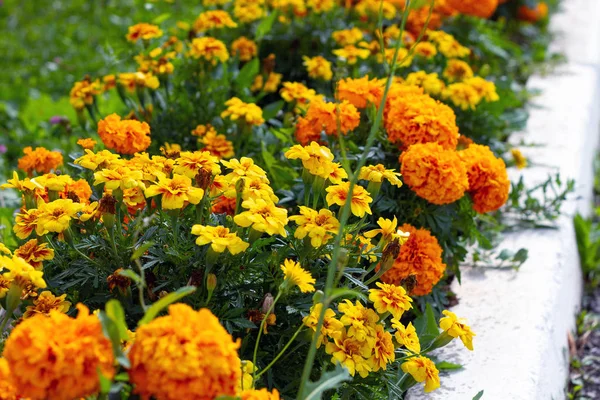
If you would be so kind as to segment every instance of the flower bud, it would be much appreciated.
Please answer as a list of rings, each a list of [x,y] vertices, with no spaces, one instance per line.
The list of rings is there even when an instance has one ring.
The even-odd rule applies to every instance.
[[[217,285],[217,278],[215,274],[211,273],[209,274],[208,274],[206,282],[207,288],[207,289],[209,292],[213,292],[215,289]]]
[[[261,307],[261,311],[263,314],[267,314],[273,305],[274,299],[271,293],[267,293],[264,297]]]

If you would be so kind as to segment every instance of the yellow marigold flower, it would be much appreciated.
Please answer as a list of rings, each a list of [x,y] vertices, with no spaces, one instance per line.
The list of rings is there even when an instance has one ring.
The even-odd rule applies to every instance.
[[[187,176],[189,178],[195,178],[202,170],[212,175],[216,175],[220,173],[221,169],[219,165],[219,159],[207,151],[196,151],[192,152],[186,151],[180,153],[180,157],[175,160],[175,165],[173,170],[175,174],[179,174]]]
[[[407,75],[405,82],[408,85],[413,85],[417,86],[422,87],[425,92],[426,93],[433,96],[437,96],[441,94],[445,86],[444,82],[440,80],[437,73],[429,73],[429,74],[424,71],[417,71]]]
[[[97,142],[94,140],[90,138],[88,138],[82,139],[84,138],[77,140],[77,144],[81,146],[84,149],[88,149],[92,150],[95,146]]]
[[[126,35],[126,39],[131,42],[136,42],[140,39],[147,40],[160,37],[163,35],[163,32],[158,26],[146,23],[141,23],[128,27],[128,34]]]
[[[440,319],[440,328],[453,338],[460,338],[466,348],[473,351],[473,337],[476,336],[471,330],[471,328],[465,323],[467,323],[466,319],[462,318],[458,318],[455,314],[447,310],[445,310],[441,313],[446,316]]]
[[[37,270],[41,270],[43,266],[43,261],[54,259],[54,250],[49,248],[47,243],[38,243],[38,239],[32,239],[27,242],[14,251],[14,255],[23,259]],[[0,242],[0,252],[3,245]]]
[[[463,14],[470,15],[482,18],[490,18],[495,12],[498,5],[498,0],[447,0],[449,6],[450,6],[460,13]]]
[[[333,339],[341,337],[345,330],[343,325],[340,321],[336,319],[336,315],[334,310],[328,308],[325,312],[325,314],[322,326],[321,331],[317,340],[317,348],[320,348],[321,345],[329,342],[329,338]],[[312,330],[315,335],[319,318],[322,308],[322,303],[319,303],[312,306],[310,310],[310,314],[303,318],[303,324]]]
[[[169,315],[157,318],[151,322],[138,328],[136,332],[136,337],[129,354],[131,365],[129,373],[132,382],[135,386],[135,392],[146,398],[152,397],[165,400],[184,399],[195,399],[208,400],[223,396],[235,396],[238,383],[241,378],[241,362],[237,354],[239,342],[234,342],[232,337],[219,323],[218,319],[207,309],[196,311],[184,304],[169,305]],[[177,347],[178,351],[171,351]]]
[[[94,185],[98,185],[104,182],[104,189],[115,190],[119,189],[124,190],[139,187],[145,190],[145,186],[143,182],[143,172],[139,170],[133,170],[127,167],[121,167],[119,166],[113,169],[104,169],[94,173]]]
[[[421,350],[421,347],[418,335],[417,334],[416,329],[411,322],[405,327],[399,320],[395,318],[391,320],[392,328],[396,329],[395,336],[398,343],[403,346],[407,349],[414,353],[419,354]]]
[[[49,173],[33,179],[39,184],[45,188],[51,191],[55,191],[60,192],[64,191],[68,184],[73,182],[72,178],[67,175],[58,175]]]
[[[333,40],[339,45],[342,46],[353,45],[359,42],[363,39],[363,34],[361,30],[355,27],[354,28],[336,31],[333,32],[332,35]]]
[[[481,102],[482,98],[477,91],[470,85],[463,82],[451,84],[444,89],[441,96],[451,101],[455,106],[459,107],[463,110],[475,110],[478,104]]]
[[[17,237],[21,239],[25,239],[29,237],[37,228],[37,223],[38,217],[42,212],[38,209],[31,209],[29,210],[24,210],[22,213],[18,213],[15,218],[15,223],[13,226],[13,230]]]
[[[473,208],[480,213],[485,213],[497,210],[507,202],[509,196],[510,184],[504,160],[496,157],[488,147],[482,145],[472,144],[467,148],[458,152],[458,153],[467,171],[469,186],[469,191],[474,203]]]
[[[355,337],[347,336],[345,330],[341,336],[326,344],[326,353],[332,355],[332,363],[341,365],[347,368],[350,375],[354,376],[357,372],[361,377],[366,378],[370,372],[374,370],[373,362],[371,357],[373,350],[373,341],[362,341]]]
[[[466,169],[457,152],[445,149],[437,143],[413,144],[400,156],[401,170],[405,183],[420,197],[434,204],[441,205],[452,203],[460,199],[469,188],[469,182]]]
[[[247,209],[234,217],[234,221],[238,226],[247,227],[251,226],[254,230],[272,235],[278,234],[284,237],[288,237],[285,228],[288,222],[287,210],[275,206],[272,202],[268,202],[262,199],[249,199],[242,202],[242,207]]]
[[[343,183],[344,180],[348,178],[348,175],[344,168],[342,167],[340,163],[333,163],[331,164],[332,170],[327,179],[328,179],[330,183],[335,184],[339,184]]]
[[[297,82],[284,82],[280,91],[281,97],[287,102],[298,102],[302,106],[308,104],[313,98],[317,97],[316,92],[312,89],[307,88],[304,84]]]
[[[231,18],[228,12],[221,10],[209,10],[201,13],[195,21],[193,25],[194,31],[199,32],[205,32],[212,29],[231,28],[235,28],[238,26]]]
[[[8,281],[16,284],[22,288],[32,285],[38,288],[46,288],[46,283],[43,278],[43,272],[37,270],[23,259],[17,256],[11,258],[4,256],[0,256],[0,268],[5,270],[2,275],[3,278]]]
[[[350,182],[345,182],[338,185],[330,186],[326,188],[327,193],[326,200],[329,206],[336,204],[342,208],[350,196],[352,214],[361,218],[366,214],[372,214],[369,204],[373,201],[371,197],[364,187],[357,185],[354,186],[352,194],[349,193],[350,189]]]
[[[38,173],[48,173],[63,164],[63,157],[61,153],[56,151],[50,151],[43,147],[38,147],[34,150],[29,146],[23,149],[24,156],[18,160],[18,168],[27,173],[30,177],[34,171]]]
[[[230,232],[229,229],[222,226],[212,227],[214,226],[193,225],[191,233],[198,236],[195,243],[199,246],[210,244],[213,251],[220,253],[224,252],[227,249],[233,256],[244,251],[248,248],[249,244],[243,241],[238,237],[236,233]]]
[[[428,30],[427,33],[428,40],[433,42],[437,45],[439,52],[447,58],[462,58],[467,56],[471,53],[470,49],[463,46],[451,35],[443,31]]]
[[[209,132],[198,140],[203,146],[203,150],[211,154],[219,159],[224,159],[230,158],[234,156],[234,148],[232,142],[228,140],[226,136],[215,132]]]
[[[340,319],[340,320],[343,325],[348,327],[347,336],[350,337],[354,337],[361,342],[366,341],[372,341],[372,338],[375,332],[375,327],[380,318],[373,309],[364,307],[358,300],[353,304],[350,300],[346,300],[338,305],[338,310],[343,314]]]
[[[362,17],[378,18],[380,11],[381,7],[383,11],[383,17],[386,19],[393,19],[396,15],[396,9],[392,1],[388,0],[360,0],[355,7],[356,12]]]
[[[357,63],[359,59],[366,60],[370,55],[370,51],[366,49],[362,49],[357,47],[353,45],[346,45],[344,48],[338,49],[333,50],[333,54],[342,60],[347,62],[349,65],[353,65]]]
[[[477,92],[480,97],[484,99],[488,102],[494,102],[500,99],[497,93],[495,84],[480,77],[473,77],[464,81],[465,84],[469,85]]]
[[[150,127],[146,122],[142,122],[135,120],[121,120],[121,117],[116,114],[112,114],[98,122],[98,133],[104,144],[107,148],[112,149],[122,154],[132,154],[146,150],[149,146],[151,142],[150,135]]]
[[[316,79],[320,79],[325,81],[329,81],[332,79],[333,75],[331,64],[328,60],[321,56],[310,57],[303,56],[303,64],[306,68],[307,71],[310,78]]]
[[[306,6],[311,9],[314,13],[319,14],[330,11],[336,6],[336,1],[334,0],[306,0]]]
[[[154,90],[158,88],[160,84],[158,78],[151,73],[146,73],[139,71],[131,73],[123,73],[119,74],[118,79],[119,84],[132,94],[139,88],[148,88]]]
[[[19,400],[24,398],[17,394],[17,390],[14,385],[12,375],[8,363],[5,358],[0,358],[0,393],[2,394],[2,398],[6,400]]]
[[[268,75],[266,83],[262,75],[257,75],[255,78],[251,87],[251,91],[255,92],[260,91],[267,93],[272,93],[276,92],[281,82],[282,74],[272,72]]]
[[[263,389],[257,390],[258,389],[245,390],[240,393],[241,400],[280,400],[279,392],[275,389],[271,392],[264,388]]]
[[[104,85],[103,88],[104,91],[107,91],[115,87],[116,87],[116,78],[114,74],[105,75],[102,79]]]
[[[224,160],[221,160],[221,163],[226,167],[233,171],[227,175],[232,182],[236,182],[239,178],[244,177],[259,177],[268,181],[266,173],[262,168],[255,164],[251,158],[246,157],[242,157],[239,159],[232,159],[228,161]]]
[[[217,132],[214,127],[210,124],[198,124],[191,132],[191,134],[195,136],[202,137],[210,133],[214,133],[216,134]]]
[[[463,81],[472,78],[474,75],[472,70],[468,63],[464,61],[456,59],[451,59],[447,61],[447,64],[443,72],[443,76],[451,82],[458,81]]]
[[[381,217],[378,219],[377,223],[380,228],[365,232],[364,235],[367,238],[373,238],[380,234],[382,235],[382,240],[387,243],[392,240],[397,239],[399,240],[400,244],[404,244],[410,235],[397,229],[397,219],[394,215],[394,220],[391,220]]]
[[[515,164],[518,169],[522,169],[526,168],[528,164],[527,159],[518,148],[514,148],[512,149],[511,150],[511,155],[512,155],[515,162]]]
[[[118,165],[123,165],[124,161],[120,159],[120,155],[111,152],[107,150],[103,150],[95,154],[93,151],[86,149],[85,154],[74,161],[74,163],[83,167],[94,171],[99,168],[103,169],[106,168],[112,168]]]
[[[336,97],[340,100],[346,100],[358,108],[365,108],[371,104],[379,107],[383,96],[384,86],[385,83],[379,79],[375,79],[369,80],[368,75],[357,79],[350,78],[342,79],[337,85]]]
[[[8,279],[1,275],[0,276],[0,299],[4,298],[8,292],[11,286],[12,282]]]
[[[388,139],[393,143],[407,147],[414,144],[421,143],[436,142],[448,149],[455,149],[458,142],[459,132],[454,111],[450,107],[435,100],[428,95],[409,92],[403,96],[390,96],[384,111],[384,125],[388,135]],[[405,89],[408,91],[413,89]]]
[[[81,211],[79,218],[80,222],[85,222],[93,218],[95,219],[99,219],[101,215],[99,208],[99,202],[92,202],[84,207]],[[127,194],[130,189],[124,190],[124,202],[129,206],[130,204],[129,199]],[[145,207],[145,199],[142,192],[141,200]],[[137,187],[133,190],[139,190]]]
[[[365,166],[361,168],[359,175],[359,179],[377,183],[382,183],[384,179],[394,186],[401,187],[402,183],[400,179],[401,174],[396,172],[392,169],[385,169],[385,166],[382,164],[376,164],[378,165]]]
[[[166,210],[177,209],[182,209],[186,202],[193,204],[198,204],[204,195],[204,189],[193,187],[191,179],[184,175],[174,174],[172,179],[160,175],[156,184],[149,186],[145,191],[145,197],[152,197],[161,194],[162,202],[162,208]]]
[[[231,47],[231,52],[232,56],[238,56],[239,60],[244,62],[249,61],[257,55],[258,51],[257,44],[253,41],[244,36],[242,36],[232,42]]]
[[[306,7],[305,0],[271,0],[270,5],[275,9],[280,11],[284,13],[292,13],[297,16],[301,17],[306,15],[307,11],[306,12]]]
[[[384,314],[388,312],[396,319],[400,319],[403,313],[413,308],[411,304],[412,300],[407,294],[403,287],[377,282],[375,285],[381,289],[369,289],[369,300],[373,302],[373,306],[379,314]]]
[[[242,377],[240,384],[235,392],[240,392],[243,390],[249,389],[253,387],[253,374],[256,369],[254,365],[251,361],[247,360],[241,361]]]
[[[0,243],[0,253],[5,253],[3,254],[11,255],[12,253],[10,249],[5,245],[2,243]]]
[[[273,190],[266,181],[261,178],[257,177],[253,177],[245,180],[242,195],[242,200],[255,199],[262,199],[266,201],[275,203],[279,201],[278,197],[275,195]],[[227,197],[233,197],[236,195],[234,194]],[[235,191],[235,187],[231,188]]]
[[[45,189],[41,184],[37,183],[36,179],[24,178],[26,179],[21,180],[17,172],[13,170],[13,178],[7,180],[7,183],[0,185],[0,189],[15,189],[23,193],[28,191],[32,192],[36,190]]]
[[[237,20],[242,23],[251,23],[260,19],[266,14],[265,10],[261,6],[261,4],[246,2],[241,2],[241,5],[239,1],[235,4],[233,13]]]
[[[438,283],[445,273],[446,266],[442,261],[442,250],[436,238],[426,229],[417,229],[409,224],[405,224],[400,227],[400,231],[407,232],[410,234],[405,244],[401,246],[399,254],[392,267],[382,275],[381,280],[385,283],[393,284],[397,286],[401,285],[403,280],[412,276],[416,279],[416,285],[409,294],[413,296],[422,296],[430,293],[434,285]]]
[[[221,118],[228,118],[233,121],[237,121],[239,118],[249,125],[260,125],[264,123],[262,111],[256,104],[250,103],[245,103],[235,96],[226,102],[227,109],[221,113]]]
[[[71,219],[76,218],[76,214],[83,208],[82,204],[73,202],[71,199],[60,199],[47,203],[43,203],[38,207],[39,213],[36,222],[36,235],[41,236],[51,232],[60,233],[68,229],[70,224]]]
[[[339,222],[332,212],[326,209],[322,209],[318,211],[312,209],[305,206],[300,206],[300,215],[292,216],[288,218],[295,222],[298,226],[294,234],[297,239],[304,239],[307,235],[311,240],[311,245],[315,248],[321,247],[334,237],[339,231]]]
[[[309,293],[315,291],[314,285],[316,281],[309,272],[304,269],[299,263],[289,259],[285,259],[283,264],[279,265],[284,275],[284,284],[289,288],[297,286],[302,293]]]
[[[78,305],[79,312],[77,318],[73,319],[64,314],[54,311],[49,316],[39,315],[26,319],[15,328],[6,342],[3,354],[11,370],[24,372],[13,375],[13,382],[19,395],[34,399],[45,399],[68,400],[89,396],[98,392],[100,388],[99,373],[110,379],[114,374],[112,347],[110,341],[104,336],[100,322],[95,315],[89,315],[88,309],[82,305]]]
[[[192,41],[189,53],[190,56],[196,59],[201,58],[209,62],[214,66],[219,62],[226,62],[229,58],[229,54],[227,48],[223,42],[215,38],[206,36],[207,37],[195,38]]]
[[[414,53],[416,56],[420,56],[429,59],[435,57],[437,54],[437,50],[434,44],[433,44],[429,42],[418,42],[414,47]]]
[[[308,146],[294,145],[284,154],[287,159],[301,159],[304,168],[312,175],[322,177],[323,179],[327,179],[331,173],[334,156],[330,149],[326,146],[322,146],[315,142],[311,142]]]
[[[371,362],[373,367],[373,371],[386,370],[388,364],[395,362],[395,349],[391,333],[387,332],[382,325],[378,324],[375,330],[375,337]]]
[[[424,391],[428,393],[440,387],[439,372],[434,363],[428,358],[422,356],[418,356],[409,359],[402,364],[401,367],[402,371],[411,375],[418,383],[425,382],[425,387]]]
[[[98,80],[93,81],[89,78],[85,79],[74,83],[74,84],[70,91],[70,103],[76,110],[80,110],[84,109],[86,105],[92,105],[96,96],[102,93],[103,88]]]
[[[54,296],[50,291],[43,291],[34,301],[32,306],[27,306],[26,310],[23,316],[24,319],[30,318],[36,315],[49,315],[51,311],[56,311],[60,313],[67,313],[72,303],[65,301],[66,293],[58,297]]]

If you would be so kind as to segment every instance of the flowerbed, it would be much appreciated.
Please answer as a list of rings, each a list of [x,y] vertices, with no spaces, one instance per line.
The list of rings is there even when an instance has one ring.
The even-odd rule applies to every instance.
[[[12,225],[13,237],[4,237],[2,263],[3,329],[11,326],[0,364],[7,392],[27,398],[132,397],[165,399],[178,398],[401,398],[408,389],[423,382],[426,393],[440,386],[439,371],[461,367],[430,355],[456,338],[472,351],[474,333],[464,320],[446,309],[455,301],[447,285],[465,261],[517,268],[526,258],[526,249],[511,253],[493,248],[499,234],[508,229],[552,223],[573,183],[562,184],[558,176],[535,188],[509,182],[503,155],[511,151],[510,164],[523,168],[527,162],[505,139],[526,121],[525,61],[545,61],[547,5],[472,1],[299,1],[206,1],[196,19],[165,26],[140,22],[126,32],[136,66],[97,78],[91,75],[73,85],[69,101],[77,113],[79,128],[57,118],[55,132],[76,130],[66,152],[27,147],[12,178],[2,188],[18,190],[23,200]]]

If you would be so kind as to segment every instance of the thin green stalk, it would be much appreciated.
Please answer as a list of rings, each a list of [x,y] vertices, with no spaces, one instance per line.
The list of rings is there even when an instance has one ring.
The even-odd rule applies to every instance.
[[[304,325],[300,325],[300,326],[288,342],[273,360],[263,369],[257,374],[256,374],[255,378],[259,378],[261,376],[271,368],[281,357],[291,345],[302,330],[304,327]]]
[[[273,310],[283,291],[280,290],[274,300],[267,312],[265,314],[261,322],[258,333],[254,349],[253,356],[253,363],[254,367],[253,378],[253,385],[256,381],[257,376],[256,371],[256,362],[259,345],[263,330],[267,319]]]

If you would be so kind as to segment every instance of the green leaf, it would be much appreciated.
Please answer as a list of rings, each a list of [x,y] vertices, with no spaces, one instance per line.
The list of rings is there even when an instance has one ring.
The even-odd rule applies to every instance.
[[[435,364],[437,369],[440,370],[456,370],[464,368],[461,364],[457,364],[445,361],[442,361]]]
[[[254,58],[254,59],[244,65],[239,72],[235,79],[235,85],[244,88],[250,87],[255,77],[259,72],[260,64],[258,58]]]
[[[97,373],[99,378],[100,386],[100,392],[101,394],[105,394],[109,392],[111,388],[112,384],[111,380],[102,374],[102,373],[98,367]]]
[[[143,318],[139,321],[138,326],[141,326],[148,323],[154,319],[162,310],[171,304],[176,302],[182,298],[196,291],[196,287],[192,286],[187,286],[181,288],[174,292],[170,293],[156,302],[151,306],[147,310]]]
[[[322,399],[323,394],[328,390],[335,389],[343,382],[352,380],[352,379],[347,369],[338,364],[337,363],[335,369],[327,372],[323,372],[320,379],[316,382],[308,382],[306,386],[307,390],[307,395],[304,400],[313,400]]]
[[[355,290],[344,288],[337,288],[332,291],[331,298],[333,300],[342,297],[346,298],[344,297],[358,298],[364,302],[368,302],[368,298],[362,293]]]
[[[163,13],[152,20],[152,23],[158,25],[160,24],[169,18],[170,18],[171,14],[169,13]]]
[[[269,104],[263,108],[263,118],[267,121],[275,117],[279,111],[283,108],[284,104],[285,104],[283,100],[280,100]]]
[[[111,342],[114,356],[118,363],[125,368],[130,368],[130,364],[129,360],[123,351],[121,344],[119,329],[110,317],[103,310],[99,314],[99,318],[101,322],[104,334]]]
[[[274,11],[267,17],[268,18],[263,19],[259,25],[257,26],[256,31],[255,38],[257,42],[261,40],[271,29],[277,17],[278,12]]]
[[[439,334],[439,331],[434,311],[429,302],[426,306],[425,312],[414,321],[414,325],[417,331],[418,335],[421,340],[423,345],[427,344],[434,340]]]
[[[148,249],[154,245],[154,242],[151,241],[149,242],[144,243],[136,249],[133,253],[131,257],[131,261],[134,261],[142,256]]]
[[[110,299],[106,304],[105,309],[106,314],[113,322],[116,326],[119,332],[120,340],[129,340],[128,330],[125,318],[125,313],[119,301],[114,299]]]
[[[482,390],[471,400],[480,400],[482,397],[484,393],[484,391]]]
[[[119,275],[124,276],[129,278],[135,282],[137,286],[141,286],[142,282],[141,277],[136,273],[132,270],[121,270],[120,272],[119,270]]]

